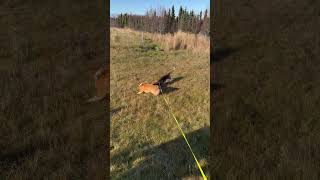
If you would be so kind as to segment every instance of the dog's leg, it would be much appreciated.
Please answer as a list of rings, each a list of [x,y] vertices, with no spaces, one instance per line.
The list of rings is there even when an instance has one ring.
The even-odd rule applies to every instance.
[[[144,92],[139,92],[136,94],[140,94]]]

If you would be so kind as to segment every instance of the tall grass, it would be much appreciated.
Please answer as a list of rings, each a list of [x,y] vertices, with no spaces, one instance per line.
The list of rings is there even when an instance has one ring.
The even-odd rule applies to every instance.
[[[173,34],[165,34],[155,33],[141,32],[137,31],[127,28],[111,28],[111,31],[116,33],[122,34],[126,34],[128,33],[134,35],[138,35],[141,37],[141,41],[143,41],[143,39],[148,38],[157,43],[161,46],[160,47],[166,51],[183,50],[190,50],[191,52],[198,53],[209,53],[210,51],[210,37],[202,35],[203,34],[197,34],[188,33],[180,31],[172,35]],[[116,38],[119,36],[115,36],[111,39],[116,41]]]
[[[185,50],[190,50],[193,52],[202,52],[209,53],[210,42],[209,37],[199,34],[193,34],[180,31],[172,35],[172,34],[149,33],[146,33],[146,36],[150,38],[154,41],[159,43],[162,48],[167,51],[184,49]]]

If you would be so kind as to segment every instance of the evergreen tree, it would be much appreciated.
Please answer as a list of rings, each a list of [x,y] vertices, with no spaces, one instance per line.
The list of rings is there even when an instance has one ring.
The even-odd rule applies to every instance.
[[[171,11],[171,15],[170,19],[171,17],[170,22],[170,32],[173,33],[175,32],[175,10],[173,5]]]
[[[186,9],[185,7],[184,12],[183,26],[182,30],[184,31],[188,31],[189,18],[189,14],[187,10]]]
[[[194,14],[193,9],[190,13],[189,24],[188,31],[191,32],[193,31],[193,27],[192,29],[193,25]]]
[[[187,11],[187,9],[180,6],[179,11],[177,16],[173,5],[171,8],[162,11],[158,13],[152,9],[147,11],[145,15],[142,16],[138,15],[133,15],[125,13],[121,14],[114,18],[112,16],[110,19],[110,25],[122,28],[127,27],[135,29],[155,33],[153,32],[168,33],[174,33],[178,30],[195,33],[201,33],[209,36],[210,32],[209,26],[210,22],[207,8],[205,11],[200,11],[200,13],[195,13],[193,10]]]
[[[182,29],[183,17],[183,10],[182,6],[180,6],[179,10],[178,19],[178,23],[177,21],[178,27],[178,29],[181,30]]]
[[[206,8],[204,16],[204,19],[205,21],[208,15],[208,12]]]
[[[166,33],[170,32],[171,20],[171,10],[169,9],[167,16],[164,18],[166,19],[165,26],[165,33]]]

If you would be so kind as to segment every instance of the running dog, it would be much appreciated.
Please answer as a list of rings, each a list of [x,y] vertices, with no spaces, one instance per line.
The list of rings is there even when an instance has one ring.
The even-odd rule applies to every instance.
[[[157,85],[146,83],[141,83],[139,86],[139,92],[136,94],[147,93],[151,93],[155,96],[158,96],[160,93],[160,87]]]
[[[162,88],[166,86],[166,83],[170,82],[172,80],[171,75],[171,74],[175,69],[174,67],[174,69],[165,75],[161,77],[158,81],[154,81],[154,82],[150,84],[148,83],[141,83],[139,86],[139,92],[136,94],[147,93],[151,93],[156,96],[158,96],[160,93]]]

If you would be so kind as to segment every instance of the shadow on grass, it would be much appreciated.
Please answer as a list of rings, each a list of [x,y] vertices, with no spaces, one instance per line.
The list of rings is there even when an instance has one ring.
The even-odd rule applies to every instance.
[[[182,136],[180,136],[168,142],[153,147],[143,146],[138,150],[133,146],[123,150],[111,157],[111,163],[117,166],[128,165],[128,170],[122,173],[116,173],[111,179],[180,179],[184,177],[197,176],[201,176],[200,172],[191,153]],[[186,134],[188,140],[198,160],[198,161],[202,160],[209,161],[209,151],[210,131],[209,127],[205,127]],[[202,168],[208,177],[209,168],[207,165],[203,165]]]
[[[233,53],[237,51],[237,49],[235,48],[227,48],[215,47],[217,48],[213,48],[213,49],[210,56],[211,62],[216,63],[214,62],[218,62],[223,60],[229,56]]]
[[[172,80],[170,82],[166,83],[166,85],[162,87],[163,94],[166,94],[171,93],[175,91],[179,90],[179,88],[171,87],[167,86],[181,80],[182,79],[184,78],[180,76],[181,77],[172,78]]]
[[[172,79],[170,82],[166,83],[168,85],[172,84],[178,81],[179,81],[185,77],[180,76],[179,77],[173,78]]]
[[[173,92],[179,90],[179,88],[171,87],[163,87],[162,90],[163,95],[164,94],[168,94]]]

